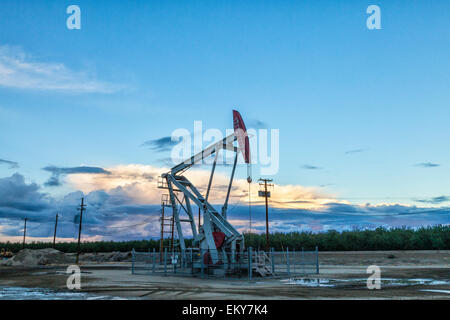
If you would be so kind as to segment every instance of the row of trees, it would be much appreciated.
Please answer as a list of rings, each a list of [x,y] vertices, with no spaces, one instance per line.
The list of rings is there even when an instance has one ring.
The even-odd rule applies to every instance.
[[[353,251],[376,250],[450,250],[450,226],[435,226],[433,227],[425,227],[417,229],[403,228],[394,228],[390,229],[382,228],[378,228],[374,230],[359,230],[338,232],[333,230],[321,233],[300,232],[282,233],[275,233],[270,235],[270,246],[275,248],[275,250],[285,250],[288,246],[290,249],[301,250],[302,247],[306,250],[313,250],[317,245],[320,251]],[[256,248],[265,248],[265,234],[246,234],[246,245]]]
[[[359,230],[338,232],[334,230],[320,233],[303,232],[277,233],[270,234],[270,246],[278,251],[287,249],[294,250],[314,250],[316,246],[322,251],[352,251],[375,250],[450,250],[450,226],[435,226],[416,229],[404,228],[378,228],[374,230]],[[86,242],[81,243],[81,252],[106,252],[119,251],[126,252],[134,249],[138,251],[159,250],[160,244],[159,240],[141,240],[120,242],[108,241]],[[265,234],[253,234],[244,234],[246,246],[261,249],[265,249]],[[56,243],[55,249],[65,252],[76,252],[78,245],[74,242]],[[0,248],[17,252],[22,249],[22,243],[0,243]],[[52,247],[52,243],[34,242],[25,244],[27,249],[40,249]],[[165,246],[170,244],[167,238]],[[186,245],[190,246],[191,239]]]

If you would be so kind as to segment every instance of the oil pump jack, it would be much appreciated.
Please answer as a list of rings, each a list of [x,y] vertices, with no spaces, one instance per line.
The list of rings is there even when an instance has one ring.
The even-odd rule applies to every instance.
[[[181,252],[186,251],[186,244],[181,223],[185,222],[189,223],[192,231],[193,240],[192,247],[200,249],[208,254],[208,258],[213,264],[222,263],[226,264],[235,262],[244,249],[244,237],[227,220],[227,208],[239,154],[241,153],[247,166],[247,181],[251,184],[251,163],[249,139],[243,119],[238,111],[233,110],[233,120],[234,132],[220,141],[216,142],[190,158],[175,166],[168,172],[161,175],[158,185],[159,188],[167,189],[169,193],[168,198],[173,213],[173,226],[176,228]],[[226,150],[234,152],[234,161],[224,203],[219,213],[208,201],[214,174],[220,150]],[[197,188],[183,175],[188,169],[211,156],[214,156],[211,172],[205,195],[201,194]],[[203,224],[197,229],[191,203],[196,205],[203,214]],[[186,212],[188,219],[180,219],[181,208]]]

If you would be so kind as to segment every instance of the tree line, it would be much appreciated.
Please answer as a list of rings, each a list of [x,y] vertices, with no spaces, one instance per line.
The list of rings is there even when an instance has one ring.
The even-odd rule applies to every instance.
[[[319,233],[305,232],[275,233],[270,234],[270,247],[277,251],[289,249],[290,250],[314,250],[317,245],[319,251],[348,251],[393,250],[450,250],[450,225],[444,226],[437,226],[414,229],[404,227],[400,228],[378,228],[374,230],[356,230],[339,232],[334,230]],[[160,245],[159,239],[149,239],[151,240],[112,241],[81,242],[81,252],[108,252],[119,251],[124,252],[131,251],[134,247],[135,251],[159,251]],[[246,247],[263,250],[266,245],[266,234],[244,233]],[[77,242],[60,242],[55,244],[55,249],[68,253],[77,251]],[[22,243],[0,242],[0,249],[5,249],[16,253],[22,249]],[[40,242],[32,242],[25,245],[26,249],[40,249],[52,247],[52,243]],[[164,246],[170,247],[170,239],[165,239]],[[193,239],[187,239],[187,247],[191,245]]]

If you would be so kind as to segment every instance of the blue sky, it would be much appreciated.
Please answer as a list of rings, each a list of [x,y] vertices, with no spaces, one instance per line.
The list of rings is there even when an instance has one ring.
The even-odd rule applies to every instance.
[[[425,207],[447,210],[450,185],[450,150],[446,148],[450,133],[447,122],[450,117],[450,3],[446,1],[253,1],[15,1],[3,0],[0,10],[0,176],[11,181],[14,173],[22,174],[26,185],[37,184],[39,193],[51,198],[46,206],[83,187],[62,178],[59,186],[45,186],[52,174],[45,167],[76,168],[85,166],[108,169],[133,164],[161,167],[168,154],[143,146],[144,142],[169,136],[177,127],[192,130],[194,120],[202,120],[204,128],[231,128],[231,110],[236,107],[248,123],[263,123],[266,128],[280,129],[280,170],[273,178],[278,185],[294,185],[314,188],[336,200],[358,207],[367,203]],[[368,30],[366,7],[376,3],[381,9],[381,30]],[[68,30],[66,8],[75,3],[81,8],[81,30]],[[448,223],[449,214],[426,218],[410,225]],[[4,218],[12,227],[16,218],[5,214]],[[240,179],[246,174],[243,168],[237,173]],[[4,203],[5,212],[12,211]],[[258,165],[252,171],[258,175]],[[325,225],[334,226],[331,219]]]

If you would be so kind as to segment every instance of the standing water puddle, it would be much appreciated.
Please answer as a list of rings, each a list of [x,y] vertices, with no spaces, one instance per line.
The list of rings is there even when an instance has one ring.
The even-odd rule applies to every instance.
[[[450,290],[445,290],[429,289],[424,289],[420,291],[430,292],[439,293],[443,293],[450,294]]]
[[[341,284],[355,283],[358,284],[365,284],[367,282],[367,278],[340,279],[306,278],[293,278],[281,280],[282,283],[289,285],[296,285],[308,287],[335,287]],[[381,278],[381,286],[403,286],[426,285],[450,285],[450,281],[445,280],[423,279],[407,279],[385,278]],[[440,290],[443,291],[450,291],[448,290]]]
[[[72,292],[56,291],[48,289],[40,288],[7,287],[0,287],[0,300],[116,300],[121,298],[116,297],[100,296],[93,295],[81,292]]]
[[[285,279],[280,281],[282,282],[289,285],[297,285],[309,287],[335,287],[335,285],[331,284],[329,279],[307,279],[301,278],[303,279]]]

